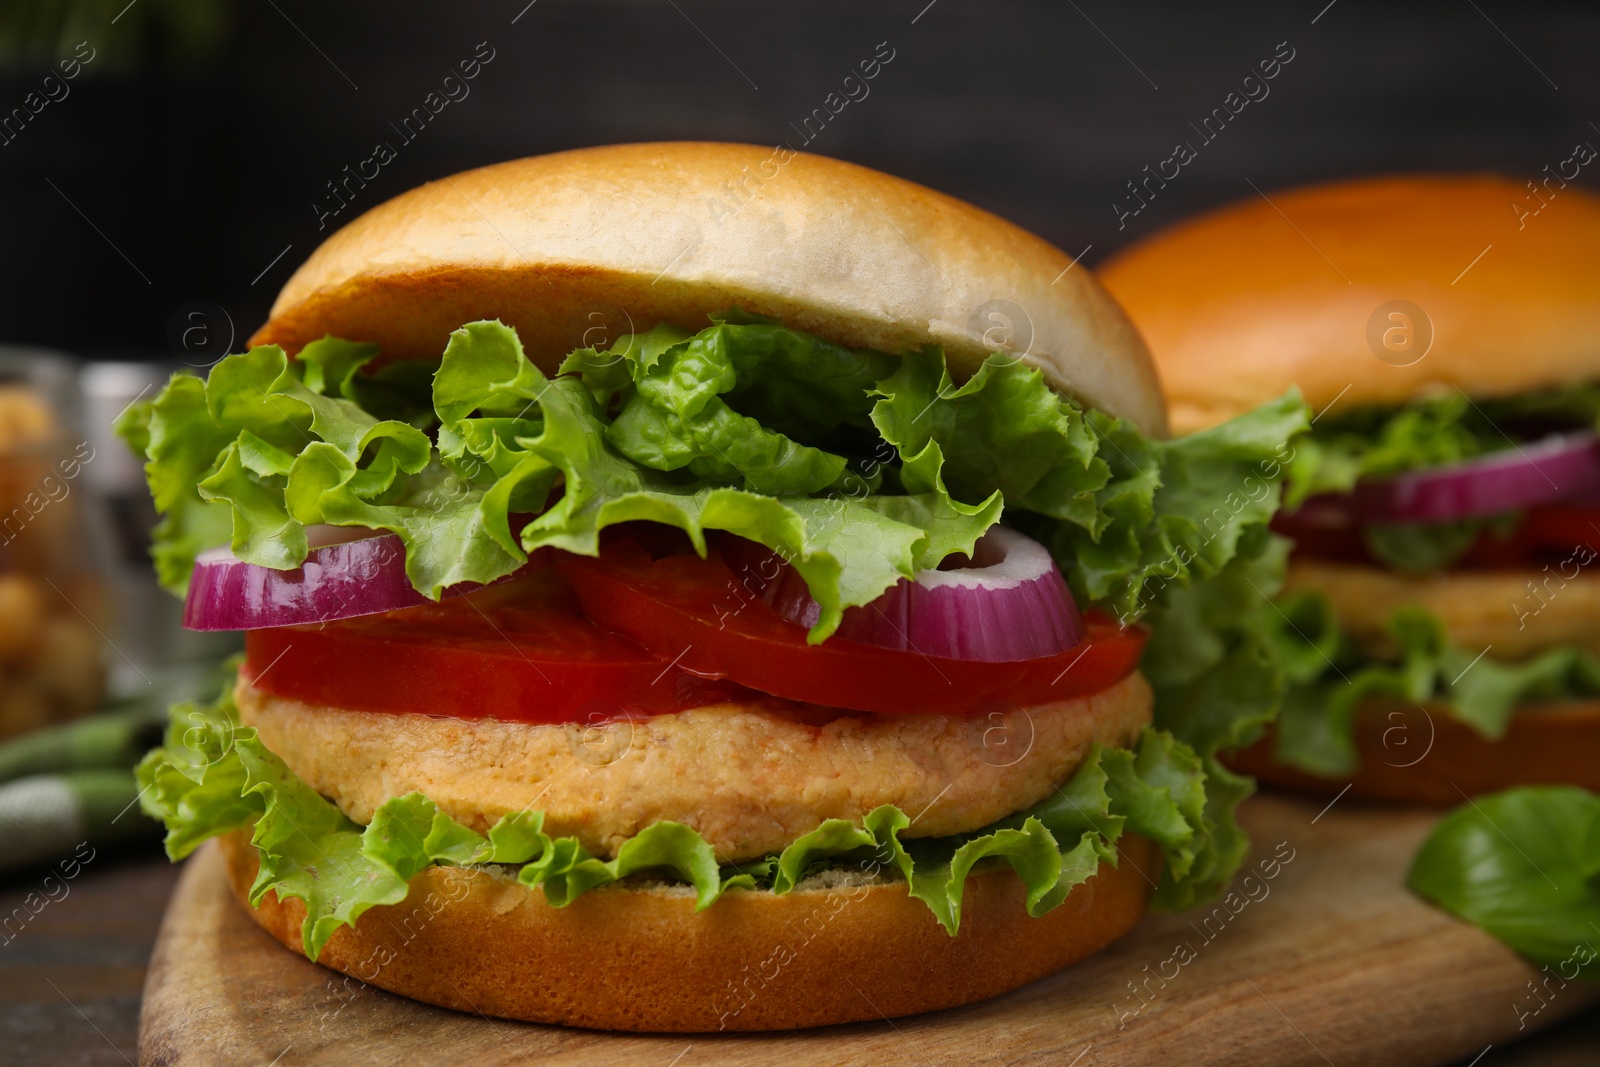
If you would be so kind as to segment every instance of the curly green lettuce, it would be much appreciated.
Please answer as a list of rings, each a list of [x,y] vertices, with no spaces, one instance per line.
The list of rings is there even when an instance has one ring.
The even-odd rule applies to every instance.
[[[1277,716],[1285,694],[1285,674],[1276,647],[1267,636],[1275,612],[1270,599],[1280,591],[1288,542],[1261,534],[1267,541],[1259,555],[1238,557],[1214,578],[1173,592],[1150,616],[1151,638],[1140,668],[1154,688],[1155,725],[1185,742],[1201,756],[1207,776],[1206,821],[1212,832],[1187,886],[1193,893],[1180,903],[1173,901],[1174,910],[1200,903],[1223,892],[1249,850],[1249,841],[1234,817],[1237,806],[1254,792],[1255,780],[1228,769],[1217,755],[1255,742]]]
[[[1398,610],[1388,625],[1396,650],[1392,657],[1377,660],[1364,652],[1339,625],[1327,597],[1308,590],[1280,602],[1281,612],[1263,618],[1264,632],[1273,643],[1288,684],[1277,722],[1276,759],[1310,773],[1328,777],[1348,776],[1359,767],[1355,738],[1355,711],[1364,701],[1376,699],[1440,707],[1490,740],[1503,737],[1515,709],[1526,704],[1600,696],[1600,656],[1579,647],[1559,647],[1520,661],[1506,661],[1452,644],[1441,621],[1417,607]]]
[[[1476,925],[1563,980],[1600,980],[1600,797],[1572,786],[1523,787],[1476,799],[1457,808],[1440,821],[1416,855],[1406,880],[1410,889],[1450,913]]]
[[[1366,407],[1321,418],[1297,444],[1284,505],[1291,509],[1317,493],[1346,493],[1362,478],[1391,476],[1457,463],[1512,447],[1512,441],[1526,439],[1521,427],[1571,426],[1600,429],[1600,384],[1582,383],[1495,398],[1472,399],[1457,388],[1434,393],[1396,407]]]
[[[261,867],[248,896],[257,905],[268,892],[304,902],[303,950],[314,961],[338,927],[354,924],[367,909],[404,901],[410,880],[429,866],[506,865],[523,885],[539,888],[548,904],[562,908],[585,893],[641,873],[694,887],[697,911],[710,907],[729,889],[787,894],[820,869],[845,866],[903,881],[952,936],[958,932],[967,875],[1006,864],[1022,879],[1029,915],[1045,915],[1105,863],[1118,863],[1116,843],[1127,832],[1155,841],[1165,858],[1156,904],[1183,904],[1195,895],[1194,881],[1212,876],[1205,862],[1216,829],[1207,818],[1207,774],[1194,751],[1165,732],[1147,729],[1134,749],[1093,748],[1078,770],[1042,803],[974,832],[946,838],[902,838],[912,820],[896,806],[880,806],[858,823],[834,818],[795,840],[780,853],[740,864],[723,863],[703,836],[687,825],[664,820],[644,828],[607,861],[589,854],[574,837],[549,835],[541,812],[514,812],[481,835],[455,821],[419,792],[387,800],[363,828],[298,778],[239,721],[230,691],[213,703],[175,705],[163,747],[148,754],[137,769],[143,810],[166,823],[168,856],[180,860],[213,835],[248,829]]]
[[[1279,476],[1258,473],[1305,423],[1305,406],[1292,395],[1207,433],[1171,442],[1149,441],[1128,425],[1056,394],[1037,370],[997,355],[957,387],[936,347],[900,358],[841,347],[734,309],[694,335],[666,326],[571,354],[552,378],[529,361],[514,330],[497,322],[471,322],[453,333],[431,380],[398,364],[368,374],[376,349],[330,338],[309,344],[294,361],[272,345],[223,359],[205,380],[180,374],[156,399],[132,406],[118,428],[142,456],[162,520],[153,549],[163,583],[181,593],[199,551],[224,543],[248,563],[289,570],[306,559],[306,526],[323,523],[390,530],[405,542],[408,575],[431,598],[458,582],[490,582],[521,567],[529,551],[547,545],[592,556],[605,526],[640,519],[678,527],[703,551],[706,530],[724,530],[772,547],[791,561],[823,609],[811,640],[831,635],[845,608],[870,602],[901,579],[970,548],[1007,508],[1051,544],[1082,603],[1102,605],[1132,622],[1171,588],[1206,580],[1239,554],[1254,552],[1277,501]]]

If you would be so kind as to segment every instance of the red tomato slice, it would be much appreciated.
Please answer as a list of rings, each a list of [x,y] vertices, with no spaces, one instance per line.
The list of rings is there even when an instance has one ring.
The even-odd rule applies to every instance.
[[[1341,526],[1324,528],[1297,521],[1281,512],[1271,521],[1273,531],[1293,540],[1293,554],[1305,558],[1334,562],[1375,563],[1366,549],[1359,531],[1352,527]]]
[[[1510,535],[1503,538],[1485,532],[1451,569],[1458,570],[1536,569],[1569,561],[1584,565],[1600,547],[1600,506],[1559,504],[1530,509]],[[1308,558],[1331,561],[1368,563],[1382,567],[1366,550],[1359,532],[1351,529],[1321,529],[1278,518],[1273,527],[1295,541],[1295,554]]]
[[[1514,532],[1504,540],[1484,535],[1462,561],[1463,566],[1484,569],[1519,568],[1539,568],[1546,564],[1556,565],[1569,560],[1582,564],[1593,561],[1596,548],[1600,548],[1600,507],[1575,505],[1552,505],[1529,510]]]
[[[631,642],[600,629],[582,615],[570,593],[552,571],[437,604],[311,626],[247,631],[244,676],[260,689],[279,696],[346,709],[544,723],[589,722],[683,710],[749,694],[734,685],[705,680],[674,669]]]
[[[558,557],[557,569],[567,577],[588,616],[686,671],[709,678],[727,678],[773,696],[841,708],[882,713],[976,714],[1002,707],[1028,706],[1100,692],[1135,671],[1148,635],[1144,628],[1122,628],[1106,617],[1090,615],[1086,642],[1055,656],[1017,663],[989,663],[932,657],[831,639],[818,646],[807,645],[805,629],[780,617],[769,605],[748,595],[714,549],[707,560],[691,555],[672,555],[653,560],[643,548],[620,540],[608,545],[601,560],[569,555]]]

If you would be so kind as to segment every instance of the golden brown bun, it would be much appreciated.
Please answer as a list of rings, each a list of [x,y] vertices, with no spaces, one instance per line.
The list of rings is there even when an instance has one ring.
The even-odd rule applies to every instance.
[[[1159,384],[1138,335],[1088,272],[1050,244],[984,211],[912,183],[834,159],[755,146],[711,143],[658,143],[585,149],[497,164],[424,185],[373,209],[332,235],[289,280],[253,343],[278,343],[293,351],[326,334],[381,344],[386,357],[437,359],[452,329],[473,319],[497,318],[516,327],[531,358],[547,371],[572,348],[664,322],[700,330],[708,315],[734,304],[843,344],[899,354],[932,342],[946,347],[954,369],[969,373],[995,346],[1024,354],[1059,390],[1159,435],[1166,424]]]
[[[1503,395],[1600,376],[1600,198],[1572,184],[1543,194],[1549,205],[1535,215],[1517,216],[1540,205],[1524,183],[1490,175],[1385,177],[1338,182],[1254,197],[1172,227],[1120,253],[1099,272],[1103,283],[1127,310],[1150,346],[1168,393],[1174,433],[1216,424],[1298,385],[1318,411],[1349,388],[1340,405],[1401,403],[1431,388],[1456,384],[1472,395]],[[1396,366],[1416,353],[1380,360],[1368,342],[1368,323],[1381,304],[1409,300],[1431,317],[1434,339],[1428,355],[1409,366]]]
[[[1271,786],[1334,794],[1349,784],[1352,797],[1429,805],[1457,805],[1465,798],[1523,785],[1566,784],[1600,792],[1600,701],[1576,701],[1520,708],[1514,713],[1504,738],[1489,741],[1436,705],[1421,709],[1408,705],[1368,704],[1357,711],[1356,738],[1361,766],[1354,776],[1327,780],[1272,761],[1272,734],[1228,758],[1229,764]]]
[[[1160,862],[1156,848],[1143,838],[1123,837],[1119,867],[1104,866],[1042,919],[1025,915],[1023,884],[1009,868],[975,876],[967,882],[959,937],[948,937],[924,904],[909,897],[902,882],[774,894],[736,890],[696,915],[692,893],[613,887],[591,891],[561,910],[545,904],[542,893],[478,869],[432,867],[418,875],[404,904],[371,909],[352,927],[335,932],[319,962],[384,989],[430,1003],[492,1016],[613,1030],[689,1032],[786,1029],[899,1016],[971,1003],[1027,984],[1098,951],[1125,934],[1141,918]],[[268,894],[251,916],[292,951],[301,952],[302,903]],[[233,892],[244,903],[257,870],[256,853],[245,830],[221,838]]]

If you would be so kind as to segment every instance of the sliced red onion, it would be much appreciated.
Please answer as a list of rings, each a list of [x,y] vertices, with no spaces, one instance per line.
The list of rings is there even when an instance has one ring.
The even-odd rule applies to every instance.
[[[282,571],[240,561],[226,545],[199,554],[186,597],[183,626],[193,631],[248,630],[323,622],[378,613],[432,603],[413,587],[405,570],[405,548],[398,535],[361,528],[339,527],[312,527],[306,532],[313,547],[301,567]],[[470,582],[445,589],[445,598],[483,588]]]
[[[1009,528],[995,526],[978,541],[969,567],[920,571],[914,580],[903,580],[868,605],[847,609],[835,636],[843,640],[931,656],[985,662],[1017,662],[1053,655],[1079,645],[1084,640],[1084,624],[1071,594],[1053,558],[1041,544]],[[799,574],[773,554],[756,546],[756,553],[738,549],[730,563],[743,581],[787,619],[810,628],[821,614]]]
[[[1554,435],[1466,462],[1388,478],[1361,480],[1347,498],[1336,498],[1355,522],[1439,522],[1516,511],[1554,502],[1591,496],[1600,490],[1600,441],[1593,432]],[[1333,502],[1320,497],[1308,500],[1302,509],[1332,509]]]

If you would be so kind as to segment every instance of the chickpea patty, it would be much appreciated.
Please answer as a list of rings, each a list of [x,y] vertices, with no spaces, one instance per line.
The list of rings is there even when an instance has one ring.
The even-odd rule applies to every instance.
[[[260,692],[241,679],[236,692],[242,721],[302,779],[362,825],[385,800],[419,790],[459,821],[482,832],[509,811],[542,810],[547,833],[577,836],[589,851],[610,858],[622,842],[658,820],[682,821],[701,831],[725,862],[775,852],[830,817],[858,820],[881,804],[896,804],[915,819],[906,836],[942,836],[976,829],[1044,799],[1081,764],[1093,742],[1128,748],[1151,718],[1151,690],[1138,673],[1093,696],[983,716],[883,716],[850,712],[816,726],[778,705],[722,704],[634,721],[549,725],[362,712],[316,706]]]
[[[1441,619],[1453,642],[1473,652],[1490,645],[1495,659],[1515,660],[1567,645],[1600,651],[1600,578],[1568,568],[1569,579],[1551,570],[1464,571],[1410,576],[1360,564],[1297,560],[1290,563],[1285,584],[1286,594],[1312,588],[1327,596],[1340,623],[1369,655],[1388,656],[1397,652],[1387,624],[1395,611],[1406,606],[1421,607]]]

